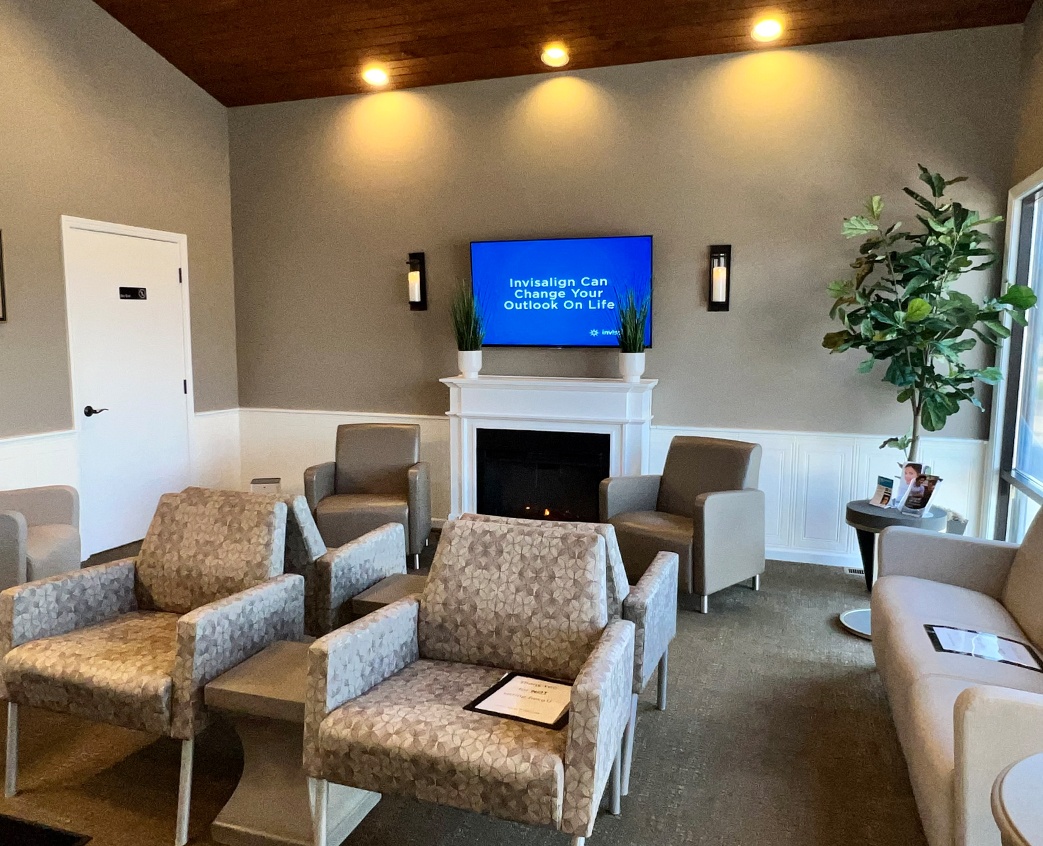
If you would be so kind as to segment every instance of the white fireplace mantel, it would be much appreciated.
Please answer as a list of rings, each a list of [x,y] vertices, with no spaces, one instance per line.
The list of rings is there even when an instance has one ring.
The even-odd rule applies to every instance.
[[[544,377],[486,376],[469,379],[460,376],[440,379],[450,389],[450,407],[447,413],[450,420],[451,498],[450,519],[477,508],[476,431],[481,428],[602,433],[610,436],[610,476],[648,473],[652,392],[658,381],[646,379],[631,384],[618,379],[596,379]]]

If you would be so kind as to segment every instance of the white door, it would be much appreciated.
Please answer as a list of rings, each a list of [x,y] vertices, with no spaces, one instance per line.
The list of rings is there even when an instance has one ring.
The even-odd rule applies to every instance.
[[[182,278],[183,236],[63,218],[63,238],[74,417],[79,436],[81,531],[85,556],[143,538],[161,494],[182,489],[190,482],[188,414],[186,295]]]

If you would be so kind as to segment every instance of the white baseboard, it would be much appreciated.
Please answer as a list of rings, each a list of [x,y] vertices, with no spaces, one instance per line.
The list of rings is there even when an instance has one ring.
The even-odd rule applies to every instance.
[[[676,435],[703,435],[755,441],[764,447],[760,484],[767,498],[766,538],[769,558],[847,567],[862,566],[854,533],[843,520],[847,501],[871,496],[878,475],[895,475],[900,453],[877,448],[886,436],[794,431],[735,430],[652,425],[650,472],[660,473],[671,439]],[[449,421],[445,416],[250,408],[240,409],[242,456],[242,486],[256,476],[280,476],[284,491],[303,491],[303,470],[310,465],[332,460],[335,427],[342,422],[412,422],[421,425],[421,458],[430,463],[432,475],[432,508],[437,527],[449,512]],[[923,456],[945,480],[938,493],[938,502],[969,517],[968,535],[977,532],[982,504],[981,482],[986,454],[986,442],[966,439],[932,438],[925,441]]]

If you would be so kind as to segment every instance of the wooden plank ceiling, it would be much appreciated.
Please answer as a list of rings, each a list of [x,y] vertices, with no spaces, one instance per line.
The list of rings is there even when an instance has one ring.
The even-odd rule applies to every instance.
[[[406,88],[554,71],[539,62],[541,44],[559,39],[569,47],[571,70],[756,49],[749,32],[755,20],[770,10],[779,14],[787,27],[777,46],[800,45],[1024,22],[1032,0],[777,0],[622,0],[253,0],[95,0],[101,6],[227,107],[355,93],[370,89],[360,78],[361,67],[370,60],[385,63],[391,78],[388,88]]]

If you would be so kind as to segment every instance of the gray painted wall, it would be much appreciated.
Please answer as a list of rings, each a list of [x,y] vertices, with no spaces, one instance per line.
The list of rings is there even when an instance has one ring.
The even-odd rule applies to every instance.
[[[447,408],[447,393],[436,379],[457,372],[446,307],[450,289],[468,273],[468,243],[473,239],[649,233],[655,236],[655,348],[649,352],[647,376],[659,378],[654,411],[661,424],[851,432],[902,432],[909,425],[891,390],[856,372],[859,355],[829,356],[819,345],[830,325],[825,285],[844,272],[854,247],[839,236],[840,221],[875,191],[900,204],[900,187],[915,182],[917,162],[971,178],[961,196],[986,212],[1002,211],[1011,171],[1021,27],[1004,27],[658,63],[230,110],[230,130],[240,393],[242,406],[440,414]],[[615,376],[614,351],[487,350],[485,373]],[[734,245],[733,307],[729,313],[707,313],[705,303],[707,245]],[[405,257],[416,249],[428,253],[430,311],[411,313],[405,300]],[[988,418],[972,410],[951,421],[947,436],[983,437]],[[974,282],[976,292],[996,282],[992,277]]]
[[[3,232],[9,321],[0,325],[0,437],[68,428],[71,420],[60,216],[66,214],[188,234],[192,308],[192,334],[197,411],[238,405],[226,110],[89,0],[0,0],[0,228]]]
[[[1025,22],[1021,56],[1021,67],[1022,81],[1019,118],[1012,183],[1016,184],[1043,167],[1043,2],[1037,0]]]

